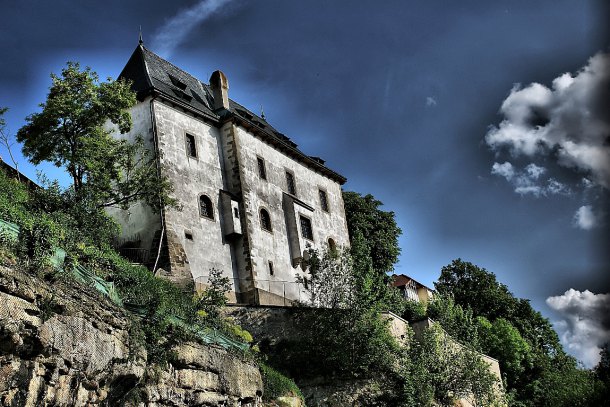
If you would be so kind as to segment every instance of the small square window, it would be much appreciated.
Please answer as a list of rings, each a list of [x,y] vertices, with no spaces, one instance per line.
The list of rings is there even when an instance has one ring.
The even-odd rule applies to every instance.
[[[310,219],[301,215],[300,218],[301,234],[304,238],[309,240],[313,240],[313,233],[311,221]]]
[[[296,188],[294,176],[291,172],[286,171],[286,179],[287,189],[288,193],[289,193],[296,196]]]
[[[197,153],[195,137],[194,136],[190,134],[186,134],[186,151],[188,156],[195,158],[197,158]]]
[[[185,231],[185,237],[187,240],[191,240],[191,241],[193,240],[193,236],[192,232],[188,231]]]
[[[257,162],[260,179],[267,180],[266,170],[265,163],[264,159],[260,157],[257,157]]]
[[[319,189],[319,194],[321,209],[326,212],[329,212],[328,200],[326,191]]]

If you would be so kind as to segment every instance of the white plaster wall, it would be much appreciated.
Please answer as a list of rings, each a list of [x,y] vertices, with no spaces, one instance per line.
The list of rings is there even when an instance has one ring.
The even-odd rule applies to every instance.
[[[183,205],[182,211],[170,209],[166,211],[166,227],[172,228],[180,239],[188,258],[191,271],[196,283],[206,283],[211,268],[217,268],[223,271],[224,275],[234,281],[234,268],[232,260],[230,244],[225,240],[220,195],[220,189],[225,189],[222,159],[219,149],[219,140],[220,134],[218,129],[180,110],[156,101],[154,105],[163,174],[169,177],[174,187],[174,194]],[[214,207],[214,220],[199,216],[199,197],[203,193],[212,199]],[[187,155],[185,138],[186,132],[196,137],[197,158],[192,158]],[[185,232],[191,233],[194,240],[188,240],[185,236]]]
[[[287,191],[285,173],[287,169],[294,174],[298,199],[315,209],[311,212],[298,204],[293,205],[299,230],[299,241],[302,251],[308,244],[314,248],[326,248],[328,238],[332,238],[338,247],[349,245],[349,240],[340,185],[327,177],[316,172],[272,147],[239,126],[236,133],[239,139],[239,160],[243,175],[244,192],[248,194],[247,200],[250,207],[248,215],[253,217],[250,230],[251,250],[257,287],[281,295],[285,292],[289,299],[303,299],[302,288],[295,283],[296,276],[303,273],[299,266],[294,267],[289,248],[287,227],[282,202],[283,193]],[[301,237],[299,217],[301,213],[311,219],[314,239],[309,241]],[[270,233],[260,227],[259,211],[264,207],[270,214],[274,232]],[[318,189],[326,190],[328,199],[329,212],[322,211],[319,199]],[[257,155],[265,160],[267,180],[261,179],[258,172]],[[268,261],[274,262],[274,276],[269,275]]]
[[[140,235],[142,248],[149,250],[156,230],[160,229],[160,215],[153,212],[149,206],[141,202],[133,204],[128,210],[122,210],[117,207],[113,207],[107,208],[107,213],[115,219],[121,227],[120,237],[126,239],[136,235]],[[131,108],[132,126],[131,130],[125,134],[120,134],[118,128],[109,122],[105,126],[106,129],[112,132],[113,136],[120,139],[125,139],[131,142],[135,140],[137,136],[141,136],[147,148],[152,152],[154,143],[149,98]]]

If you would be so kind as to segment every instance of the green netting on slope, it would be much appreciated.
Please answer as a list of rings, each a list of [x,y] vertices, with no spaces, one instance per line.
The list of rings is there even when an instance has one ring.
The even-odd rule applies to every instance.
[[[114,303],[131,311],[140,315],[145,315],[146,310],[140,307],[124,304],[123,303],[113,283],[105,281],[86,268],[81,265],[77,265],[70,272],[75,279],[82,283],[93,287],[99,292],[111,299]],[[172,317],[169,322],[192,333],[205,343],[210,344],[217,344],[227,349],[232,347],[244,351],[250,347],[246,344],[228,337],[217,330],[212,328],[201,328],[187,323],[183,320],[176,317]],[[0,219],[0,232],[4,232],[13,239],[16,240],[19,234],[19,226],[13,223],[5,221]],[[50,260],[53,267],[64,272],[63,265],[67,253],[61,248],[56,248],[54,254]]]
[[[0,219],[0,231],[4,233],[10,237],[11,238],[15,240],[18,238],[19,230],[19,226],[13,223],[5,221]]]

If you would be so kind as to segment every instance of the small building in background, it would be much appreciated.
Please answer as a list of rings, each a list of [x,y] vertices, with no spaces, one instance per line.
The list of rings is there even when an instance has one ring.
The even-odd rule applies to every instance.
[[[413,301],[425,303],[432,299],[434,291],[410,277],[403,274],[398,275],[393,275],[392,285],[401,291],[403,298]]]

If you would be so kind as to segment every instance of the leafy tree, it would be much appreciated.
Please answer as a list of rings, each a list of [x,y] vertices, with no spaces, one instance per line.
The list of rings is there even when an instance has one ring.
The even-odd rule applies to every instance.
[[[475,349],[479,349],[478,327],[472,311],[469,307],[464,308],[460,305],[455,303],[452,297],[437,295],[427,304],[427,316],[439,323],[448,334],[455,339]]]
[[[231,283],[228,277],[223,276],[222,270],[215,268],[211,268],[209,274],[208,287],[194,297],[195,305],[198,310],[198,316],[205,322],[214,325],[221,325],[221,310],[227,303],[226,293],[231,290]]]
[[[14,157],[12,153],[12,148],[13,144],[12,140],[13,136],[9,134],[6,128],[6,121],[4,118],[4,114],[8,111],[8,107],[0,107],[0,143],[5,146],[13,164],[17,170],[17,179],[20,180],[20,175],[18,171],[18,164]]]
[[[400,249],[398,245],[398,238],[402,232],[396,223],[393,212],[387,212],[379,209],[384,204],[369,194],[363,196],[356,192],[344,191],[343,197],[350,240],[353,241],[358,232],[363,236],[372,264],[373,269],[381,275],[392,271],[400,253]]]
[[[441,269],[441,275],[435,285],[436,290],[441,294],[453,297],[457,304],[470,307],[475,315],[484,316],[492,320],[500,316],[512,318],[514,303],[514,298],[506,286],[498,282],[494,274],[471,263],[458,259]]]
[[[509,322],[502,318],[498,318],[492,323],[484,317],[478,317],[477,322],[479,326],[479,333],[481,345],[483,352],[499,360],[501,371],[506,376],[508,386],[511,388],[515,387],[520,376],[527,368],[531,368],[533,356],[531,352],[529,344],[523,339],[519,331]]]
[[[35,165],[47,160],[68,172],[72,179],[72,186],[77,202],[86,201],[98,208],[119,205],[125,208],[137,200],[143,200],[155,209],[166,204],[176,204],[168,197],[169,183],[158,175],[152,155],[144,146],[141,138],[132,143],[112,137],[105,125],[108,121],[117,126],[121,134],[131,130],[131,119],[128,109],[137,102],[128,82],[108,80],[100,83],[98,75],[89,68],[81,69],[78,63],[69,62],[60,75],[51,74],[52,82],[46,102],[40,105],[43,111],[27,116],[26,125],[17,132],[17,140],[23,144],[24,155]]]
[[[417,341],[410,341],[406,359],[402,361],[402,374],[405,381],[407,391],[405,395],[408,405],[429,406],[435,405],[448,406],[454,406],[457,399],[466,398],[474,405],[494,406],[501,405],[500,395],[495,390],[499,384],[497,378],[490,372],[487,364],[478,353],[453,341],[447,335],[438,324],[434,324],[423,332]]]
[[[332,252],[311,250],[308,262],[310,277],[307,284],[311,297],[311,304],[323,308],[313,312],[302,314],[299,323],[303,331],[313,333],[303,337],[297,347],[302,361],[291,361],[292,365],[306,365],[310,367],[307,372],[293,373],[309,375],[314,374],[352,376],[369,376],[372,372],[389,371],[398,350],[398,345],[390,334],[386,322],[380,315],[384,308],[372,295],[371,279],[366,277],[366,273],[356,270],[357,261],[353,260],[347,251]]]

